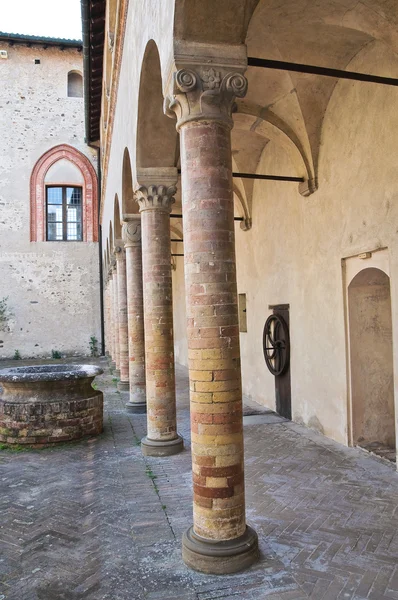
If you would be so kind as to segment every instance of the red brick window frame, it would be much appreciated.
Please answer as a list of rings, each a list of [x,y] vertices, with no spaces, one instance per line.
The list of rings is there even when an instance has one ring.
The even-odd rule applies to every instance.
[[[62,144],[52,148],[42,155],[33,168],[30,183],[30,209],[31,213],[30,232],[32,242],[46,241],[46,200],[45,177],[51,166],[60,160],[65,159],[74,164],[81,172],[84,180],[83,189],[83,242],[98,242],[98,229],[97,225],[98,213],[97,182],[97,176],[94,168],[88,158],[78,150],[66,144]]]

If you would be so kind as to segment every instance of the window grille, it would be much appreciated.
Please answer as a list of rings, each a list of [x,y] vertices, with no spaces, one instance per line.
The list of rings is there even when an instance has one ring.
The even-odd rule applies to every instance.
[[[46,191],[47,221],[47,241],[82,241],[82,188],[78,187],[58,186],[47,186]]]

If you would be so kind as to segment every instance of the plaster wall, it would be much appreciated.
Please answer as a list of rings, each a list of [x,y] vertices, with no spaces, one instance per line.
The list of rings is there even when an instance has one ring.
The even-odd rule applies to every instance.
[[[343,443],[348,442],[348,399],[347,362],[342,259],[379,248],[387,248],[390,265],[392,306],[393,346],[398,347],[396,310],[398,246],[397,234],[398,204],[398,172],[396,167],[398,119],[395,88],[339,80],[334,90],[324,120],[320,153],[319,190],[307,199],[299,195],[294,183],[256,182],[254,187],[253,228],[246,233],[236,227],[236,246],[238,266],[238,292],[247,294],[247,310],[248,332],[241,335],[243,382],[244,392],[260,403],[275,409],[274,379],[265,366],[262,349],[262,329],[269,313],[268,304],[290,303],[291,374],[293,419],[306,424]],[[294,165],[288,154],[270,140],[264,150],[258,168],[259,173],[294,174]],[[398,64],[380,45],[363,51],[349,66],[353,71],[372,72],[377,64],[383,64],[386,74],[393,73]],[[397,351],[394,351],[394,372],[397,373]],[[395,374],[395,399],[397,399],[397,382]]]
[[[165,0],[160,3],[156,0],[129,1],[119,84],[114,119],[114,123],[106,184],[102,217],[102,229],[104,233],[104,248],[109,230],[109,222],[113,221],[114,201],[116,193],[122,199],[122,172],[124,149],[128,148],[131,161],[133,186],[136,182],[136,139],[138,108],[138,95],[141,73],[141,66],[147,45],[150,40],[155,40],[158,48],[163,79],[165,79],[171,60],[173,44],[173,26],[174,0]],[[159,135],[159,146],[163,143]]]
[[[29,182],[33,166],[42,154],[54,146],[65,142],[83,152],[96,167],[96,152],[84,145],[83,98],[67,98],[67,75],[70,70],[82,72],[82,55],[74,49],[43,48],[39,46],[28,48],[21,45],[9,46],[4,44],[9,59],[0,61],[0,185],[0,300],[6,297],[5,308],[0,324],[0,358],[13,357],[16,348],[23,357],[49,356],[54,349],[67,354],[88,354],[90,336],[100,337],[98,244],[78,242],[30,242],[30,211]],[[66,183],[63,179],[70,174],[65,165],[55,165],[49,174],[52,183]],[[39,59],[41,64],[35,64],[35,59]]]

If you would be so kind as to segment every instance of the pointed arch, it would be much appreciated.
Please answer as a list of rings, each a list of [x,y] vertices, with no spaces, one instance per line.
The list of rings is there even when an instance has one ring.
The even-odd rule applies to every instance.
[[[97,176],[93,166],[87,157],[75,148],[66,144],[62,144],[52,148],[42,155],[36,163],[31,174],[30,185],[30,241],[35,242],[46,241],[46,206],[45,177],[51,166],[61,159],[66,159],[75,165],[80,171],[84,179],[83,192],[83,241],[92,242],[98,242],[98,226]]]
[[[112,221],[110,221],[109,226],[109,238],[110,254],[112,254],[114,250],[114,241],[113,232]]]
[[[115,194],[114,207],[114,218],[113,222],[114,234],[114,243],[116,243],[116,241],[121,239],[122,235],[121,215],[119,201],[118,196],[119,195]]]
[[[133,188],[132,173],[130,155],[127,146],[124,151],[123,157],[122,178],[122,215],[131,214],[135,214],[139,212],[138,203],[134,201],[133,192]]]

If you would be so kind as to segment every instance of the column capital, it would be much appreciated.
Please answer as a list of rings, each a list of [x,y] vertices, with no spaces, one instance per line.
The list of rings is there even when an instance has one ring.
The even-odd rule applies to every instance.
[[[172,205],[175,201],[174,195],[177,191],[176,184],[178,177],[177,169],[173,167],[171,168],[153,168],[139,169],[137,172],[137,180],[138,184],[134,194],[139,206],[140,213],[147,210],[158,210],[170,213]]]
[[[219,122],[232,129],[232,115],[236,97],[243,98],[247,90],[247,81],[244,75],[247,66],[246,47],[242,45],[228,46],[201,44],[194,44],[187,42],[181,42],[178,46],[172,72],[169,78],[169,92],[165,98],[164,107],[165,114],[172,118],[177,117],[177,131],[186,123],[210,120]]]
[[[124,250],[124,243],[122,239],[116,239],[115,242],[114,252],[115,256],[116,262],[119,261],[124,258],[125,253]]]
[[[131,217],[126,215],[122,224],[122,237],[124,244],[125,248],[141,245],[141,219],[140,215],[132,215]]]

